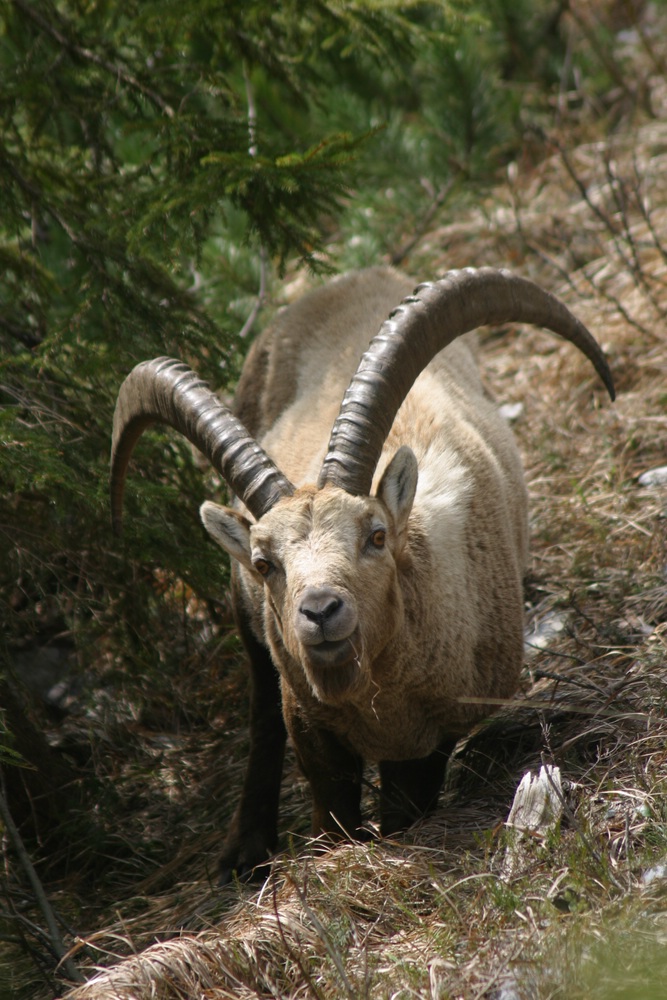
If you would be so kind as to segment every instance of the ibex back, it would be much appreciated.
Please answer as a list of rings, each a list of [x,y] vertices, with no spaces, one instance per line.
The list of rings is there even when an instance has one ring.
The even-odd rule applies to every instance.
[[[133,446],[144,427],[155,419],[175,426],[210,459],[238,498],[233,510],[206,501],[200,513],[208,532],[234,558],[232,581],[235,612],[251,668],[251,745],[242,796],[222,850],[222,878],[260,871],[276,848],[279,787],[287,732],[313,792],[313,834],[363,837],[360,797],[363,761],[378,761],[381,780],[380,815],[382,834],[392,834],[435,806],[449,756],[457,740],[515,689],[523,660],[522,581],[527,559],[527,498],[521,462],[509,428],[483,390],[470,331],[483,324],[527,322],[543,325],[571,341],[590,359],[613,397],[611,374],[595,339],[557,299],[524,279],[490,269],[457,271],[410,294],[413,283],[389,268],[375,268],[338,278],[283,311],[251,347],[237,391],[232,415],[184,364],[163,358],[137,366],[120,387],[111,459],[114,520],[119,525],[125,471]]]

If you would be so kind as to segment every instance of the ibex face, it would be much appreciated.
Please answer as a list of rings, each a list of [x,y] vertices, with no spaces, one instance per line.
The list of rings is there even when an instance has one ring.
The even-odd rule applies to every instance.
[[[403,608],[397,574],[417,482],[417,462],[409,448],[401,448],[386,469],[375,497],[353,496],[336,487],[304,487],[280,501],[255,524],[234,511],[208,502],[201,507],[202,520],[213,538],[257,580],[266,588],[265,626],[274,659],[292,679],[295,671],[302,670],[315,697],[324,704],[338,704],[364,691],[371,685],[371,666],[401,627]]]

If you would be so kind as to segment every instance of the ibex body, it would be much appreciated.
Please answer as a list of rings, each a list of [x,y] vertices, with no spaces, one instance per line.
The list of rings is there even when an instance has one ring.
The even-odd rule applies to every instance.
[[[266,861],[276,845],[279,785],[287,729],[313,794],[313,833],[361,835],[361,778],[364,759],[380,762],[382,833],[393,833],[435,805],[451,748],[498,700],[513,693],[523,659],[522,579],[527,559],[527,501],[521,462],[509,428],[483,391],[469,330],[483,323],[513,320],[543,323],[573,341],[594,363],[612,394],[611,377],[595,340],[561,304],[531,284],[498,271],[456,272],[410,296],[413,283],[390,269],[376,268],[339,278],[285,310],[252,347],[237,390],[234,419],[184,366],[162,359],[137,368],[122,387],[117,410],[114,454],[115,510],[119,514],[124,470],[135,440],[149,420],[160,419],[182,430],[220,469],[240,499],[235,510],[205,502],[201,514],[207,530],[234,557],[233,594],[239,628],[249,654],[252,676],[250,757],[242,796],[223,850],[222,871],[244,873]],[[406,302],[368,347],[383,321],[402,298]]]

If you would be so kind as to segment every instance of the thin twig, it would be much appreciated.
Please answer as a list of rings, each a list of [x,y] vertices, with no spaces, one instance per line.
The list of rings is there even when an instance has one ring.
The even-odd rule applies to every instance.
[[[626,222],[624,231],[618,228],[608,214],[601,209],[591,198],[587,187],[577,172],[564,147],[557,140],[553,140],[568,174],[577,187],[584,201],[594,215],[610,234],[615,249],[624,267],[630,275],[636,288],[645,294],[663,316],[662,310],[655,302],[638,261],[634,244]],[[626,319],[655,340],[655,334],[629,318],[628,313],[617,299],[602,289],[597,289],[607,298],[612,301]],[[612,194],[619,205],[610,170],[609,156],[606,156],[607,178],[611,184]],[[624,248],[628,243],[630,248],[629,255]],[[581,270],[595,288],[595,283]]]
[[[526,247],[534,253],[545,263],[554,269],[561,278],[573,291],[578,292],[572,274],[535,242],[528,237],[524,229],[519,207],[512,185],[511,190],[517,234],[523,239]],[[633,318],[618,297],[613,295],[606,289],[597,286],[584,267],[577,272],[587,283],[595,296],[602,296],[616,308],[626,321],[640,332],[651,338],[656,339],[655,333]],[[607,229],[610,229],[615,238],[617,234],[610,222],[590,201],[587,190],[564,156],[562,147],[555,141],[556,147],[562,155],[565,166],[571,170],[571,175],[587,203],[594,210]],[[621,250],[618,254],[624,259]]]
[[[287,940],[283,927],[283,923],[278,909],[277,898],[277,888],[275,881],[272,886],[272,903],[279,933],[283,944],[289,957],[295,962],[305,982],[317,1000],[323,1000],[323,999],[310,974],[304,965],[299,954],[290,945]]]
[[[617,60],[609,52],[603,41],[598,37],[599,33],[596,26],[590,24],[574,4],[568,4],[568,12],[579,28],[591,47],[597,58],[621,91],[633,105],[641,88],[645,90],[645,82],[640,80],[634,93],[628,84],[627,77]],[[647,107],[648,113],[655,117]]]
[[[67,951],[60,936],[57,919],[44,890],[17,828],[14,823],[2,789],[0,792],[0,815],[19,859],[27,875],[40,908],[44,916],[49,931],[51,948],[71,980],[80,983],[84,982],[84,978],[72,961],[67,956]]]
[[[643,20],[638,11],[636,4],[630,2],[630,0],[623,0],[623,6],[625,9],[626,13],[637,32],[642,45],[652,62],[655,71],[657,75],[663,76],[667,74],[667,65],[662,57],[656,52],[644,27]]]
[[[565,683],[574,685],[584,689],[592,690],[603,695],[607,694],[606,690],[599,686],[591,682],[580,681],[574,678],[543,669],[537,669],[531,672],[534,680],[545,679],[555,680],[559,683]],[[584,665],[583,661],[579,661],[574,657],[569,657]]]
[[[664,317],[664,311],[655,296],[649,284],[640,260],[636,244],[632,234],[627,212],[628,201],[625,183],[616,170],[610,156],[606,154],[605,159],[606,174],[610,189],[622,220],[626,243],[631,254],[633,263],[632,272],[637,288],[641,287],[649,300],[659,315]]]
[[[458,175],[449,180],[437,193],[432,199],[420,221],[414,228],[414,234],[408,242],[392,254],[391,260],[392,266],[399,266],[422,238],[431,224],[438,210],[445,202],[451,193],[458,179]]]
[[[613,295],[606,289],[595,284],[585,267],[576,272],[587,282],[595,297],[600,296],[611,304],[622,316],[629,325],[653,340],[660,340],[654,331],[642,324],[631,315],[618,297]],[[552,267],[574,291],[578,291],[571,273],[564,268],[552,257],[548,254],[534,241],[526,239],[526,247],[537,255],[545,263]]]
[[[588,836],[583,830],[577,818],[567,802],[561,789],[554,780],[551,773],[552,765],[547,762],[545,755],[541,753],[541,758],[547,780],[563,808],[563,812],[574,830],[576,830],[582,842],[601,870],[618,890],[625,891],[625,887],[618,881],[605,863],[602,856]]]
[[[639,210],[651,236],[655,247],[658,251],[664,263],[667,263],[667,251],[655,227],[651,213],[642,193],[642,187],[644,179],[638,163],[636,149],[633,155],[633,167],[635,182],[635,196]]]
[[[267,293],[269,260],[265,245],[260,241],[259,254],[259,289],[254,305],[239,334],[240,338],[245,338],[251,330],[265,302]],[[258,153],[257,138],[257,114],[253,88],[247,64],[244,60],[243,71],[248,111],[248,126],[249,146],[248,150],[251,157],[256,157]]]
[[[339,953],[331,943],[328,933],[315,913],[308,904],[305,896],[292,878],[287,875],[287,880],[294,890],[306,914],[315,928],[327,951],[340,977],[346,992],[350,1000],[358,1000],[358,995],[348,978]]]

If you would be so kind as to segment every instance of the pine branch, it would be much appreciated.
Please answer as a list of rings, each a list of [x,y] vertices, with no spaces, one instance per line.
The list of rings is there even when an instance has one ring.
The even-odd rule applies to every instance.
[[[170,118],[174,117],[175,113],[173,109],[162,97],[159,93],[142,82],[118,62],[112,62],[104,58],[89,48],[73,42],[35,9],[35,5],[24,0],[11,0],[15,5],[47,34],[62,47],[82,60],[93,64],[106,71],[116,79],[121,81],[130,88],[137,91],[146,98]]]

